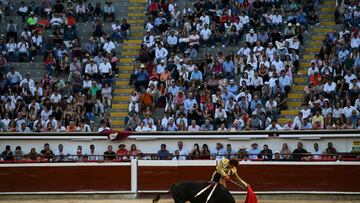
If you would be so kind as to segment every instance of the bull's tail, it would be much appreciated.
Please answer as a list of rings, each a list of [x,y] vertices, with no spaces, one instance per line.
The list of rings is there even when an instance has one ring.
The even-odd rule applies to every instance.
[[[160,194],[157,194],[153,200],[153,201],[151,202],[156,203],[160,200],[161,196]],[[164,193],[167,194],[171,192],[175,185],[171,186],[171,187],[168,192]]]

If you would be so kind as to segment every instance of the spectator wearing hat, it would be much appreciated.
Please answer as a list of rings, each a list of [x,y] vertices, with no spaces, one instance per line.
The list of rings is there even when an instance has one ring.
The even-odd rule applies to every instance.
[[[147,87],[149,82],[149,76],[147,72],[145,70],[145,66],[146,65],[142,64],[140,66],[140,71],[136,73],[136,76],[135,87],[138,92],[141,92],[141,90],[140,86],[144,86]]]
[[[254,29],[250,29],[249,33],[247,35],[246,33],[246,38],[245,40],[248,44],[249,42],[250,47],[253,47],[257,41],[258,39],[256,34],[255,33]]]

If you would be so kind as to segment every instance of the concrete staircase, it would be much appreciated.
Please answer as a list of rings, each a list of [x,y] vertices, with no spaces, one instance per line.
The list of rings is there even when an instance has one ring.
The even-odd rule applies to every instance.
[[[129,0],[128,13],[127,18],[128,22],[131,26],[130,31],[130,36],[129,40],[124,40],[120,49],[121,54],[119,56],[119,75],[115,82],[113,98],[111,112],[110,110],[111,125],[112,129],[117,130],[124,130],[125,124],[125,118],[128,114],[128,110],[130,94],[134,87],[129,85],[130,76],[133,70],[133,62],[135,57],[137,56],[141,46],[142,40],[143,35],[144,37],[144,31],[145,15],[144,10],[146,2],[145,0]]]
[[[338,30],[342,25],[336,25],[334,15],[335,7],[335,0],[326,0],[317,8],[317,13],[320,19],[320,25],[310,26],[308,32],[309,37],[306,40],[306,35],[303,47],[303,53],[302,58],[300,55],[300,66],[298,72],[298,74],[294,75],[294,83],[288,96],[288,109],[281,111],[281,114],[278,120],[279,124],[285,124],[288,120],[292,120],[298,113],[304,100],[303,93],[304,88],[307,84],[307,71],[311,61],[315,55],[319,53],[324,35],[331,32],[335,29]]]

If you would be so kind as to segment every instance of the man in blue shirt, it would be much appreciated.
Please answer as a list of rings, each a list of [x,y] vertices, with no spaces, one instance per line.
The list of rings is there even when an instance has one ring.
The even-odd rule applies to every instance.
[[[142,64],[140,68],[140,71],[136,74],[136,78],[135,87],[138,92],[141,92],[141,90],[140,86],[144,86],[147,87],[149,82],[149,78],[148,74],[145,70],[145,66]]]
[[[259,148],[258,150],[258,144],[256,143],[254,143],[251,145],[252,149],[248,150],[249,158],[250,159],[257,159],[261,151],[260,150]]]
[[[279,78],[279,82],[280,86],[285,93],[286,97],[289,92],[291,87],[291,78],[287,75],[286,74],[284,70],[282,70],[281,73],[281,77]]]
[[[230,56],[227,56],[225,61],[223,63],[223,68],[225,73],[225,77],[230,80],[231,79],[234,77],[234,64],[231,60]]]
[[[226,88],[228,92],[234,95],[236,95],[238,90],[238,87],[235,83],[233,79],[232,78],[229,82],[229,85],[227,85],[227,88]]]
[[[197,66],[195,66],[194,69],[195,70],[191,73],[190,80],[194,80],[200,82],[203,80],[203,77],[201,72],[199,71]]]
[[[198,103],[197,102],[195,98],[194,100],[193,93],[190,92],[189,94],[189,98],[185,100],[184,104],[184,108],[188,111],[194,108],[194,105]]]

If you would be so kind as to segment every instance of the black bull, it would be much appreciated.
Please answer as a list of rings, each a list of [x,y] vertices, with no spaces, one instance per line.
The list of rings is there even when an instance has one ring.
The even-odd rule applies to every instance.
[[[208,188],[207,190],[200,195],[196,197],[195,197],[198,193],[199,192],[210,184],[210,182],[204,182],[206,181],[202,182],[180,182],[176,184],[168,191],[172,193],[172,196],[175,203],[184,203],[188,201],[192,203],[205,203],[213,187]],[[217,184],[216,188],[208,202],[209,203],[235,203],[235,201],[233,197],[230,193],[225,187],[220,184]],[[160,199],[160,195],[159,194],[154,198],[153,203],[157,203]]]

